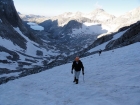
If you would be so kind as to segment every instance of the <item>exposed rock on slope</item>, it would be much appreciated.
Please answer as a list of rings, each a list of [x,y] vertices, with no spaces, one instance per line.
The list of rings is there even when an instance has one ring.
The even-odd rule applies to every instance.
[[[41,67],[45,66],[52,61],[60,54],[58,51],[55,51],[55,48],[48,48],[47,44],[44,42],[38,37],[34,36],[31,31],[29,31],[27,27],[25,27],[16,10],[14,5],[13,0],[0,0],[0,70],[1,70],[0,74],[5,73],[9,73],[17,71],[17,70],[22,71],[26,69],[29,69],[34,68],[34,70],[37,70],[36,67]],[[46,62],[45,65],[44,64],[43,62]],[[6,68],[6,72],[5,70]]]
[[[136,23],[132,25],[130,25],[132,26],[128,28],[128,31],[127,31],[119,38],[108,43],[106,47],[106,49],[111,49],[124,46],[132,44],[136,42],[140,42],[140,22],[138,22]]]

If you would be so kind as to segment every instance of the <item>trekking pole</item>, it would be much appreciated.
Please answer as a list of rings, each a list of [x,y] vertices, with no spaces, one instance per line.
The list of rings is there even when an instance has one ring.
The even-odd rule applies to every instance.
[[[85,82],[84,79],[84,74],[83,77],[83,82]]]

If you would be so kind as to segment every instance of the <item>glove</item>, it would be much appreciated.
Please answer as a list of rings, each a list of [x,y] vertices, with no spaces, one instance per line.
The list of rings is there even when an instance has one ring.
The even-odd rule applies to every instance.
[[[73,70],[71,70],[72,75],[73,74]]]
[[[84,75],[84,72],[81,73]]]

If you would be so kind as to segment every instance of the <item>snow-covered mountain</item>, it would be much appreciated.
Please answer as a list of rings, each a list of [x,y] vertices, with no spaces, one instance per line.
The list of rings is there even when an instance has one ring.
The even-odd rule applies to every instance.
[[[104,24],[108,21],[112,21],[113,18],[115,18],[114,16],[107,13],[103,10],[99,9],[97,9],[92,12],[88,14],[86,14],[79,12],[74,13],[70,12],[67,12],[63,14],[53,17],[47,18],[49,17],[38,17],[38,18],[33,16],[32,18],[28,18],[24,19],[20,14],[21,18],[25,21],[29,21],[25,23],[31,22],[35,22],[35,24],[37,24],[43,27],[44,29],[44,31],[39,31],[38,34],[36,30],[35,34],[44,40],[50,41],[46,44],[53,45],[55,44],[50,42],[54,42],[57,43],[57,45],[63,45],[63,46],[66,50],[66,54],[69,55],[68,51],[69,52],[77,52],[82,50],[93,43],[96,39],[98,35],[103,34],[110,32],[111,32],[116,28],[110,25],[106,24]],[[55,45],[58,49],[62,49],[61,46],[56,46],[56,44]],[[104,20],[103,18],[104,16]],[[69,45],[69,49],[68,47]]]
[[[83,54],[86,55],[97,53],[99,50],[100,49],[105,51],[109,50],[114,49],[125,46],[138,42],[140,42],[140,21],[138,21],[138,22],[127,27],[124,27],[117,32],[105,35],[106,36],[98,36],[98,39],[91,45],[85,49],[85,53],[86,51],[88,52]]]
[[[95,9],[95,10],[88,14],[85,14],[84,17],[86,17],[90,19],[95,21],[96,20],[100,22],[103,22],[112,20],[116,18],[115,16],[110,14],[106,12],[102,9]]]
[[[57,16],[52,17],[48,17],[36,15],[26,15],[19,13],[21,14],[19,14],[21,18],[25,21],[29,21],[33,22],[42,23],[43,21],[50,20],[55,21],[53,20],[58,20],[58,24],[59,26],[63,26],[67,24],[69,21],[73,20],[77,20],[79,22],[89,22],[93,21],[94,23],[94,21],[103,22],[112,20],[116,18],[114,15],[109,14],[102,9],[98,9],[98,8],[96,9],[90,13],[85,13],[87,14],[80,12],[76,12],[74,13],[70,12],[66,12]]]
[[[80,12],[74,13],[65,13],[55,17],[51,18],[40,16],[35,16],[33,15],[27,16],[17,13],[12,0],[0,0],[0,105],[45,105],[91,105],[95,104],[106,105],[140,105],[139,96],[140,87],[139,82],[140,81],[139,68],[140,59],[139,55],[140,51],[140,31],[139,12],[139,8],[132,11],[121,17],[117,18],[105,12],[104,10],[98,9],[89,14],[84,14]],[[85,68],[85,82],[81,80],[83,79],[82,74],[80,77],[80,81],[78,85],[72,83],[73,79],[73,75],[70,74],[71,68],[71,64],[75,56],[80,56]],[[101,56],[98,55],[99,48],[103,50]],[[25,20],[24,22],[20,19],[19,15]],[[19,80],[11,81],[15,79]],[[128,20],[124,22],[123,20]],[[45,72],[38,73],[42,71]]]
[[[39,37],[37,37],[30,31],[28,29],[23,23],[18,14],[14,6],[13,0],[0,0],[0,74],[10,73],[17,72],[25,71],[25,75],[29,74],[31,73],[29,72],[26,74],[26,69],[27,71],[30,69],[34,68],[34,70],[39,70],[38,66],[39,67],[41,68],[43,67],[57,58],[60,54],[62,55],[59,51],[54,48],[49,48],[46,43],[42,41]]]
[[[18,13],[18,14],[20,17],[21,18],[25,21],[30,21],[28,20],[35,18],[33,19],[45,18],[45,16],[36,15],[32,14],[26,15],[19,12]]]
[[[130,26],[130,25],[135,23],[140,20],[140,7],[138,7],[128,12],[123,15],[120,16],[116,18],[112,21],[112,24],[116,24],[117,25],[117,29],[115,30],[117,30],[122,27],[126,26]]]
[[[98,38],[91,46],[87,46],[85,49],[75,53],[73,49],[73,54],[70,55],[72,56],[69,56],[64,60],[62,55],[55,59],[59,60],[58,61],[58,62],[55,60],[55,62],[54,63],[51,59],[47,59],[53,62],[49,64],[47,64],[47,69],[54,66],[66,63],[72,60],[75,56],[79,55],[80,56],[86,56],[98,53],[98,50],[101,49],[104,51],[112,50],[121,47],[125,46],[138,42],[140,42],[140,26],[140,22],[136,23],[122,31],[115,33],[113,33],[113,34]],[[37,70],[33,69],[28,69],[24,71],[20,72],[12,73],[14,72],[9,73],[10,77],[7,77],[5,73],[6,72],[4,68],[2,74],[3,76],[4,77],[0,78],[0,84],[4,83],[12,79],[13,79],[21,77],[31,74],[37,73],[43,70],[38,68]],[[22,56],[19,58],[24,58],[21,60],[25,60],[32,61],[34,60],[28,59],[28,57],[23,56],[19,55]],[[5,54],[7,53],[0,53],[5,57],[0,58],[2,59],[5,58],[4,59],[8,57],[9,56]],[[40,66],[42,66],[41,62],[38,63],[36,62],[35,61],[32,65],[34,64]],[[9,70],[13,66],[15,67],[15,65],[12,65],[10,63]],[[1,65],[5,67],[8,65],[8,64],[4,65]],[[67,49],[63,48],[62,51],[64,51]],[[16,75],[15,77],[11,76],[13,75]],[[33,48],[35,47],[30,46]],[[31,53],[34,54],[34,53],[35,52]],[[27,63],[27,61],[26,62],[23,63]],[[14,29],[17,30],[19,29]],[[42,57],[45,59],[43,56]],[[46,43],[48,43],[47,41]],[[71,51],[70,53],[72,53]],[[20,74],[18,75],[16,74]]]
[[[84,82],[81,74],[79,80],[79,84],[73,83],[73,76],[71,73],[71,67],[72,63],[65,64],[40,73],[29,76],[24,77],[17,80],[11,81],[6,84],[0,85],[0,104],[3,105],[47,105],[103,105],[139,105],[140,101],[139,96],[140,98],[140,72],[139,68],[140,60],[140,42],[128,46],[117,49],[113,52],[111,51],[103,52],[100,56],[97,54],[86,57],[81,59],[85,68]],[[15,76],[19,76],[16,73],[11,75]],[[10,76],[10,75],[0,75],[3,76]]]
[[[45,21],[47,22],[45,23],[48,24],[48,22],[51,22],[46,20],[48,20],[57,21],[57,25],[63,27],[63,26],[68,24],[70,20],[75,20],[81,23],[86,23],[84,22],[91,23],[96,23],[108,26],[110,29],[110,27],[113,28],[111,31],[115,31],[119,30],[119,28],[126,26],[128,26],[135,23],[139,20],[140,20],[139,15],[140,7],[138,7],[134,9],[135,10],[130,11],[123,15],[119,17],[116,17],[110,14],[109,14],[102,9],[96,9],[90,13],[86,14],[81,12],[71,13],[73,12],[67,12],[63,14],[53,17],[45,17],[41,16],[39,17],[35,17],[33,16],[32,18],[28,19],[28,18],[26,19],[22,18],[22,14],[21,17],[22,19],[28,21],[32,22],[41,23]]]
[[[140,8],[139,7],[119,17],[115,17],[115,16],[109,14],[102,9],[96,9],[90,13],[86,14],[85,14],[81,12],[71,13],[73,12],[67,12],[57,16],[53,17],[39,17],[37,18],[33,16],[32,18],[28,19],[24,19],[29,22],[34,22],[43,27],[44,29],[45,30],[38,33],[36,31],[36,35],[40,37],[40,38],[44,40],[48,40],[52,42],[63,45],[64,48],[67,49],[67,55],[69,51],[71,51],[78,52],[83,50],[89,46],[91,46],[98,37],[105,36],[112,33],[119,31],[120,28],[128,26],[135,23],[140,20],[139,15]],[[46,43],[51,45],[55,44],[53,43]],[[59,49],[63,49],[58,47],[60,46],[55,46]],[[66,47],[69,46],[69,49]],[[72,49],[74,50],[69,50]]]

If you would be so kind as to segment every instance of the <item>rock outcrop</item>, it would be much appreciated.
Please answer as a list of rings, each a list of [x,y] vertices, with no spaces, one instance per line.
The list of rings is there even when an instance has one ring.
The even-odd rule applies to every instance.
[[[130,26],[132,27],[128,27],[128,31],[127,31],[119,38],[115,40],[110,41],[106,46],[107,51],[109,49],[111,49],[125,46],[138,42],[140,42],[140,22],[138,22],[132,25]]]

